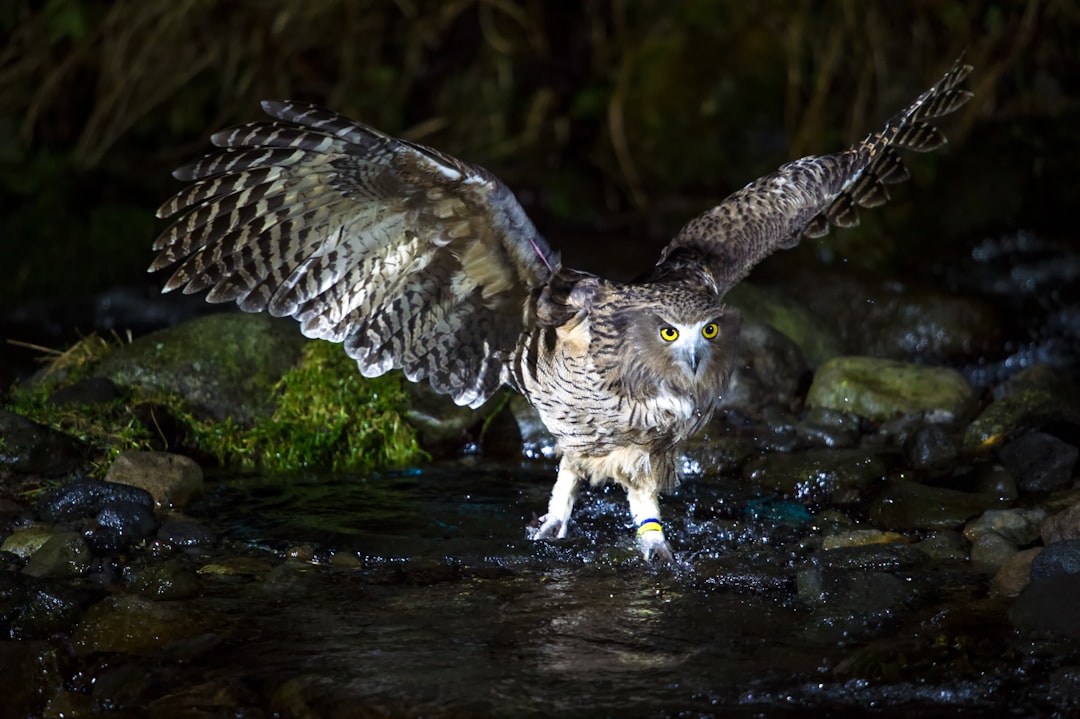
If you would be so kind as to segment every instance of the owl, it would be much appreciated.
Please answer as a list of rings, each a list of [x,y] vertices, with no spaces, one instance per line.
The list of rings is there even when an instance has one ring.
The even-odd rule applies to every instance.
[[[213,134],[214,153],[174,171],[175,178],[191,183],[159,208],[158,217],[180,216],[156,241],[152,271],[174,267],[163,291],[203,292],[209,302],[235,302],[241,310],[296,318],[304,335],[342,343],[365,377],[400,369],[409,381],[424,381],[459,404],[478,408],[504,385],[525,395],[555,439],[560,462],[547,510],[527,531],[535,540],[566,537],[576,496],[583,485],[613,482],[625,488],[637,543],[646,559],[670,560],[673,554],[663,532],[658,496],[676,486],[678,445],[703,427],[724,395],[732,370],[740,329],[740,316],[723,302],[725,293],[771,252],[858,222],[858,211],[887,201],[886,185],[908,178],[898,150],[930,151],[946,142],[944,135],[928,121],[953,112],[972,96],[960,86],[972,68],[958,60],[940,81],[868,137],[838,153],[795,160],[750,183],[691,221],[660,251],[659,261],[636,282],[623,284],[564,266],[507,187],[489,172],[422,145],[397,139],[319,107],[293,102],[263,102],[262,108],[272,119]]]

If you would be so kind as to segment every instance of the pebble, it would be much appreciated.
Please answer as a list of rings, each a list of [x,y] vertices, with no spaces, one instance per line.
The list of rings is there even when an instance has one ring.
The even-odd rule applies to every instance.
[[[903,450],[909,466],[916,468],[923,468],[942,467],[955,463],[960,451],[960,444],[958,438],[943,426],[936,424],[927,424],[920,427],[911,434],[904,443]]]
[[[23,559],[27,559],[53,536],[54,531],[50,526],[39,524],[32,524],[25,527],[18,529],[6,538],[0,547],[0,551],[10,552]]]
[[[991,581],[991,591],[995,594],[1007,597],[1017,597],[1031,581],[1032,562],[1043,549],[1042,547],[1033,547],[1028,549],[1018,551],[1006,559],[1004,561]]]
[[[989,531],[981,534],[973,541],[970,553],[970,561],[973,569],[978,572],[986,574],[995,574],[1006,560],[1018,551],[1017,544],[1008,538],[994,531]]]
[[[91,557],[90,549],[80,534],[70,531],[60,531],[54,533],[42,546],[31,555],[23,573],[35,577],[67,577],[81,575],[88,567]]]
[[[184,456],[166,452],[140,451],[131,450],[119,454],[110,467],[105,478],[106,482],[142,488],[151,495],[158,508],[183,508],[192,500],[201,496],[204,490],[202,470],[196,462]]]
[[[823,537],[822,550],[832,550],[845,547],[864,546],[874,544],[907,544],[910,540],[902,534],[870,528],[872,529],[852,529]]]
[[[998,454],[999,459],[1014,477],[1021,490],[1031,492],[1048,492],[1065,488],[1073,483],[1073,473],[1080,451],[1077,447],[1063,441],[1052,435],[1040,432],[1029,432],[1010,442],[1001,448]]]
[[[1001,510],[988,510],[975,519],[968,522],[964,529],[964,536],[973,543],[981,536],[988,533],[998,534],[1018,546],[1031,544],[1039,538],[1041,526],[1046,517],[1046,511],[1039,508],[1028,509],[1022,508]]]
[[[1080,539],[1080,501],[1063,510],[1049,517],[1042,523],[1040,530],[1043,541],[1047,545],[1067,539]]]
[[[932,531],[924,540],[912,545],[932,560],[945,562],[956,561],[966,562],[970,559],[969,544],[960,532],[953,530]]]
[[[1071,539],[1057,542],[1047,545],[1043,551],[1033,561],[1031,571],[1031,582],[1039,582],[1065,575],[1071,575],[1080,574],[1080,539]]]

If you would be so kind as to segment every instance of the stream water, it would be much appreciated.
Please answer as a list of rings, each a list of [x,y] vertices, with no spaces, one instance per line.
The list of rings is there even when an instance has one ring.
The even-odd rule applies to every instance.
[[[735,483],[706,478],[688,482],[665,505],[666,525],[679,561],[675,567],[651,567],[636,557],[620,490],[592,490],[581,499],[572,539],[536,544],[524,539],[524,524],[545,502],[552,471],[544,465],[489,466],[449,463],[418,471],[372,477],[229,478],[190,511],[222,534],[217,552],[265,560],[265,571],[247,577],[203,575],[202,594],[186,601],[201,615],[214,618],[213,650],[170,651],[150,672],[177,696],[211,680],[250,691],[250,703],[234,715],[259,715],[259,705],[284,716],[794,716],[811,710],[829,716],[1038,716],[1078,709],[1080,696],[1061,684],[1070,651],[1016,636],[1004,620],[1004,606],[986,599],[986,581],[960,563],[919,561],[915,551],[847,556],[829,570],[877,580],[846,585],[863,594],[835,604],[806,602],[798,589],[800,573],[820,564],[813,550],[814,520],[760,518],[760,506]],[[894,601],[881,601],[882,576],[902,586]],[[190,559],[204,565],[215,557],[192,553]]]

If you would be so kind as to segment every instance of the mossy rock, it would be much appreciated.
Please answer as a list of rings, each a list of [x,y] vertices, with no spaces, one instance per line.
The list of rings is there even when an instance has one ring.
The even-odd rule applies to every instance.
[[[961,374],[949,368],[920,366],[899,361],[867,357],[838,357],[823,364],[817,371],[807,397],[807,407],[821,407],[850,412],[875,421],[884,421],[898,416],[930,412],[942,412],[957,418],[967,416],[973,407],[974,391]]]
[[[297,364],[307,340],[301,335],[295,322],[262,315],[223,313],[205,316],[168,329],[157,331],[113,351],[102,360],[95,373],[123,386],[131,386],[181,397],[195,410],[215,420],[230,418],[245,426],[273,411],[273,388],[286,372]]]

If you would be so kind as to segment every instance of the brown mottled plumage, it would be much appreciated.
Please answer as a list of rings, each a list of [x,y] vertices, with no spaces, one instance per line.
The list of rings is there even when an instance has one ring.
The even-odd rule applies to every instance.
[[[727,387],[739,332],[739,316],[722,303],[723,294],[766,255],[837,226],[857,224],[857,207],[873,207],[887,201],[886,185],[908,177],[897,150],[929,151],[946,142],[942,133],[926,121],[953,112],[971,97],[959,85],[972,69],[958,61],[936,85],[876,132],[841,153],[797,160],[751,183],[687,224],[668,245],[648,279],[622,285],[563,267],[505,185],[487,171],[417,144],[399,140],[320,108],[288,101],[262,103],[274,122],[258,122],[213,135],[212,142],[223,149],[175,172],[176,178],[194,182],[161,207],[158,216],[181,216],[156,242],[152,271],[178,264],[164,290],[207,291],[209,302],[235,301],[243,310],[297,318],[306,336],[342,342],[366,377],[400,367],[411,381],[424,380],[462,405],[479,406],[504,384],[524,393],[555,437],[562,458],[547,514],[531,534],[537,538],[565,536],[579,483],[614,481],[626,488],[644,555],[671,557],[659,523],[658,493],[676,484],[676,445],[703,427]]]

